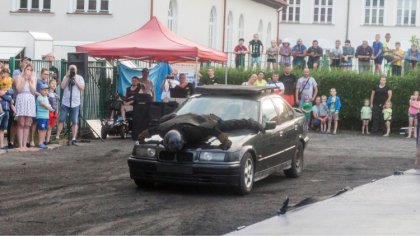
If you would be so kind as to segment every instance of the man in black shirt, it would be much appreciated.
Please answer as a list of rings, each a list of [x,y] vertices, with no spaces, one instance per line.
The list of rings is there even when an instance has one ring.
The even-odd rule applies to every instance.
[[[392,91],[386,84],[386,79],[385,77],[381,77],[380,82],[380,84],[376,86],[375,87],[372,91],[371,97],[372,117],[372,124],[373,122],[372,132],[377,134],[380,130],[384,131],[383,130],[384,126],[384,121],[382,111],[384,106],[386,102],[391,101],[392,95]]]
[[[203,78],[198,84],[199,86],[206,85],[215,85],[222,84],[222,80],[221,82],[215,75],[215,69],[211,67],[207,69],[208,78]]]
[[[369,46],[367,41],[365,39],[362,44],[362,45],[359,46],[356,51],[355,57],[358,58],[358,62],[359,72],[368,72],[371,70],[370,65],[370,61],[373,55],[373,49]]]
[[[308,68],[312,69],[317,70],[319,65],[320,65],[320,58],[321,58],[323,54],[323,50],[320,46],[319,48],[318,42],[317,40],[313,40],[312,45],[307,51],[308,57],[308,63],[307,61]]]
[[[291,106],[294,106],[295,102],[294,100],[295,96],[296,84],[296,77],[292,74],[292,69],[290,64],[285,64],[284,70],[284,74],[281,76],[280,77],[279,82],[282,82],[285,88],[284,92],[283,97]]]

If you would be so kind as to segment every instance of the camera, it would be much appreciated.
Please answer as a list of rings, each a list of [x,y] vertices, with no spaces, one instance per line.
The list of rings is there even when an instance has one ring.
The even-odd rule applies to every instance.
[[[69,75],[70,80],[69,82],[70,86],[73,86],[75,83],[74,79],[75,79],[76,72],[74,67],[73,67],[71,68],[70,69],[70,77]]]

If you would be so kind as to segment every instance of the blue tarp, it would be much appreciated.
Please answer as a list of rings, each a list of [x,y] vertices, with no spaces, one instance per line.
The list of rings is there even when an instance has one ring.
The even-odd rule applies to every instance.
[[[154,83],[155,91],[156,101],[160,101],[161,95],[161,90],[160,86],[166,77],[167,75],[171,73],[171,69],[168,63],[162,62],[157,65],[149,70],[149,79]],[[118,89],[118,93],[125,96],[126,89],[131,85],[131,78],[134,76],[141,77],[141,69],[133,69],[121,64],[118,65],[119,72]]]

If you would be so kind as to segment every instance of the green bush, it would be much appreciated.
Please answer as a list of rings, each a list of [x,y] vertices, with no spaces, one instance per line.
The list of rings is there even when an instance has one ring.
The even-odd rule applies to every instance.
[[[358,74],[352,71],[344,71],[336,70],[332,71],[320,70],[316,72],[312,71],[311,74],[317,82],[319,90],[318,95],[329,95],[329,90],[333,87],[337,89],[337,93],[342,100],[342,108],[340,112],[340,116],[341,122],[340,127],[348,129],[358,129],[361,127],[360,116],[360,111],[366,98],[370,99],[372,89],[379,83],[380,76],[369,73]],[[389,77],[387,83],[391,88],[393,92],[392,103],[393,101],[393,120],[392,125],[393,129],[398,129],[407,125],[408,115],[407,115],[410,96],[416,90],[420,90],[420,70],[417,69],[400,77]],[[251,74],[259,72],[258,71],[240,70],[230,68],[228,71],[228,84],[241,84],[247,81]],[[216,68],[216,76],[219,78],[225,78],[225,70],[222,68]],[[302,76],[302,71],[297,70],[293,72],[298,78]],[[204,67],[201,73],[204,77],[208,76]],[[266,72],[266,78],[271,77],[271,72]]]

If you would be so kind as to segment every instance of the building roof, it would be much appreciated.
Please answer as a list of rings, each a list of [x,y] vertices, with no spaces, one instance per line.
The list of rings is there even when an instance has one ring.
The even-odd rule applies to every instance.
[[[282,7],[284,7],[288,5],[286,1],[284,0],[252,0],[254,1],[268,6],[273,8],[278,9]]]

